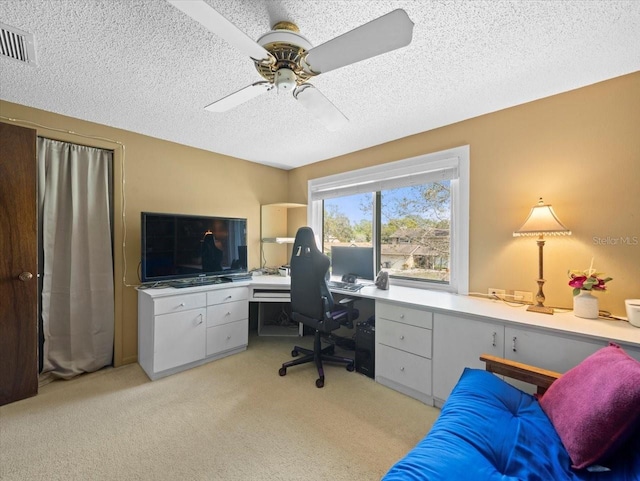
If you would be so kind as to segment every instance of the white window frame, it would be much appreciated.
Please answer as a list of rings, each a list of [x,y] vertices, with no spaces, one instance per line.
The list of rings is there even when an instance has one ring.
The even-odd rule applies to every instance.
[[[422,281],[394,278],[390,279],[390,284],[429,289],[443,290],[467,295],[469,287],[469,196],[470,174],[470,150],[469,145],[459,147],[406,159],[310,180],[308,182],[308,224],[316,234],[318,245],[322,244],[323,218],[323,199],[343,196],[360,192],[373,192],[389,188],[390,184],[397,186],[406,186],[425,183],[445,178],[450,179],[451,193],[451,266],[449,284],[441,284]]]

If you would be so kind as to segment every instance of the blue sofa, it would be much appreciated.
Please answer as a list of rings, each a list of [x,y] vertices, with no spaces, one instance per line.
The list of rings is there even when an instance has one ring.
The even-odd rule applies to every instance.
[[[569,480],[600,481],[627,480],[640,481],[640,429],[606,462],[609,471],[595,471],[604,468],[597,466],[590,469],[571,469],[571,460],[551,422],[534,396],[522,392],[488,371],[466,368],[443,408],[441,414],[426,437],[402,459],[390,468],[383,481],[416,480],[442,481],[473,480],[529,480],[552,481]]]

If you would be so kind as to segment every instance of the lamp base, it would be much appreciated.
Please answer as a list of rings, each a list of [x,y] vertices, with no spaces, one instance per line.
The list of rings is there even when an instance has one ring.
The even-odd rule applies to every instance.
[[[553,315],[555,313],[554,312],[553,308],[544,306],[542,305],[532,305],[527,308],[527,311],[549,314]]]

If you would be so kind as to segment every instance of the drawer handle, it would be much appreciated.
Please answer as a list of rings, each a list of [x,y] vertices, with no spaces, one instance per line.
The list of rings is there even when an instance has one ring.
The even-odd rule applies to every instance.
[[[399,340],[404,340],[405,336],[403,335],[402,334],[399,338],[401,339]]]
[[[185,303],[183,302],[179,304],[178,307],[184,307],[185,305]]]
[[[231,339],[231,337],[229,334],[226,339],[227,339],[227,341]]]
[[[228,295],[224,300],[232,299],[232,295]]]
[[[517,344],[516,346],[517,341],[517,337],[514,336],[512,340],[512,350],[513,352],[517,352]]]
[[[492,346],[495,347],[496,347],[496,344],[497,332],[493,332],[492,337]]]
[[[196,325],[199,325],[203,323],[203,315],[201,314],[199,314],[199,323],[198,321]]]
[[[404,367],[400,367],[400,371],[404,371],[406,369]]]
[[[404,314],[400,314],[399,318],[400,317],[402,319],[404,319],[405,315]]]
[[[228,310],[227,313],[226,312],[225,316],[230,316],[231,314]]]

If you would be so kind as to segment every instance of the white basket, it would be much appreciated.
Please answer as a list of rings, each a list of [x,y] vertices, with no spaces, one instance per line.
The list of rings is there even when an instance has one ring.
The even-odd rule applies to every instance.
[[[636,327],[640,328],[640,299],[626,299],[625,302],[626,311],[628,320],[630,324]]]

